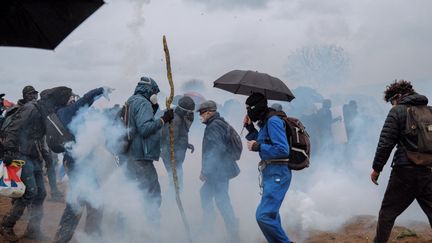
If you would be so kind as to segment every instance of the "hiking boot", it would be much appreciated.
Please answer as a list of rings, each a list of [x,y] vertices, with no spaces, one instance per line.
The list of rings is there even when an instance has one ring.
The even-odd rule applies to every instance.
[[[13,228],[10,227],[0,226],[0,234],[4,237],[2,238],[10,242],[15,242],[19,240],[18,236],[15,233],[13,229]]]
[[[23,236],[23,238],[29,239],[32,240],[44,242],[48,242],[50,239],[50,237],[49,237],[42,232],[43,231],[37,230],[31,230],[27,229]]]

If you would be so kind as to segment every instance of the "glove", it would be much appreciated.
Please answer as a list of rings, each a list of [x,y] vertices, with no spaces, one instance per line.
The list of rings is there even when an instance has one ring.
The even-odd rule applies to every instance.
[[[103,89],[103,95],[109,102],[110,100],[109,95],[116,89],[112,88],[111,88],[107,86],[102,87]]]
[[[173,109],[168,109],[168,111],[167,109],[161,118],[164,122],[165,123],[169,122],[167,123],[169,123],[173,120],[174,116]]]
[[[260,143],[256,142],[252,145],[252,151],[259,152],[260,150]]]
[[[194,153],[194,146],[192,144],[188,144],[187,147],[187,148],[191,150],[191,153]]]

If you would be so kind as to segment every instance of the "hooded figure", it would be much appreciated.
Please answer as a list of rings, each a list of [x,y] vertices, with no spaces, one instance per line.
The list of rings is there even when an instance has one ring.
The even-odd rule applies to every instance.
[[[248,150],[258,152],[261,159],[259,168],[262,178],[262,196],[261,201],[256,211],[256,219],[261,230],[269,243],[287,243],[291,242],[281,226],[281,220],[279,210],[291,181],[291,171],[287,165],[290,148],[287,139],[284,120],[277,116],[269,116],[270,108],[268,108],[266,97],[260,93],[254,93],[247,98],[246,103],[247,115],[244,120],[245,126],[250,133],[246,136],[248,143]],[[253,122],[257,122],[260,128],[259,133],[255,128]]]
[[[174,111],[174,118],[172,123],[174,128],[174,146],[176,167],[179,183],[179,187],[182,188],[183,186],[183,171],[182,166],[185,159],[186,150],[191,148],[191,153],[195,152],[194,151],[194,146],[190,144],[188,138],[189,130],[194,120],[194,116],[195,104],[192,98],[187,96],[183,96],[178,100],[178,104]],[[169,124],[165,124],[162,129],[161,142],[161,157],[163,161],[168,173],[170,189],[173,190],[174,188],[172,174],[171,164],[170,149],[170,145]]]
[[[4,162],[7,164],[16,159],[21,159],[25,161],[25,165],[22,168],[21,178],[26,187],[24,195],[20,198],[16,199],[10,211],[3,218],[0,228],[0,233],[7,241],[17,241],[18,238],[14,232],[13,228],[22,215],[26,207],[28,207],[30,218],[24,237],[31,239],[35,239],[45,241],[47,237],[41,232],[41,223],[43,216],[43,204],[46,194],[42,170],[42,158],[48,160],[52,159],[49,153],[45,148],[44,143],[45,129],[44,120],[46,115],[56,111],[60,107],[64,106],[72,93],[70,88],[66,87],[57,87],[46,91],[47,96],[44,96],[41,100],[29,102],[19,108],[5,131],[5,141],[4,139],[5,151]]]
[[[95,208],[88,202],[81,199],[75,200],[69,200],[66,204],[64,211],[60,220],[59,226],[54,238],[54,243],[65,243],[70,241],[81,218],[84,207],[86,208],[87,217],[86,221],[92,223],[85,223],[85,232],[89,234],[99,232],[103,214],[101,208]],[[101,87],[89,91],[82,97],[75,101],[77,94],[72,94],[69,98],[67,105],[57,110],[56,114],[62,124],[74,138],[74,133],[69,129],[69,125],[80,109],[84,107],[90,106],[99,98],[104,94],[108,100],[107,95],[111,93],[113,89],[106,87]],[[68,176],[70,185],[69,190],[74,190],[73,186],[80,183],[76,183],[76,174],[79,173],[74,159],[68,151],[65,151],[63,161],[63,163],[67,169],[66,171]],[[77,203],[70,203],[70,201],[75,202]]]
[[[160,131],[164,124],[172,121],[174,115],[172,109],[166,111],[161,118],[155,118],[154,116],[159,107],[157,100],[157,96],[159,89],[155,81],[149,77],[142,77],[136,87],[134,94],[127,100],[128,108],[128,117],[131,140],[129,148],[127,152],[127,165],[129,176],[138,182],[138,186],[142,191],[144,199],[146,203],[146,215],[148,219],[154,226],[158,227],[160,222],[160,217],[159,208],[161,204],[161,191],[157,173],[155,168],[153,162],[159,160],[161,148],[160,147]]]

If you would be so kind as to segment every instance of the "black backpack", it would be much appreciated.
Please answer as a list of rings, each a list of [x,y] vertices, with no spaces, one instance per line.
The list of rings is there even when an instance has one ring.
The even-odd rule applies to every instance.
[[[272,116],[276,115],[284,121],[285,125],[286,133],[290,149],[288,165],[290,169],[295,170],[301,170],[310,166],[310,158],[311,148],[310,137],[307,132],[305,127],[299,119],[287,116],[283,111],[270,111],[267,120]]]
[[[73,141],[73,137],[71,133],[65,127],[63,123],[61,122],[56,114],[57,113],[51,113],[51,114],[44,116],[44,120],[46,133],[46,141],[49,148],[55,153],[61,153],[65,152],[65,144],[68,142]]]
[[[0,157],[3,157],[5,151],[4,150],[3,142],[6,136],[6,132],[8,127],[9,127],[14,115],[19,113],[19,106],[13,106],[6,111],[5,117],[0,118]]]

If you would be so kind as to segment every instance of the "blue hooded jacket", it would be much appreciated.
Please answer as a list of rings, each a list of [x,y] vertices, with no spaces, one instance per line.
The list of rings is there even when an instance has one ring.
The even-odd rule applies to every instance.
[[[130,97],[127,102],[129,105],[129,125],[131,130],[130,133],[132,137],[130,148],[128,152],[129,157],[134,160],[150,160],[154,161],[159,160],[160,154],[160,130],[164,123],[158,118],[155,119],[151,102],[149,100],[151,95],[159,93],[159,87],[153,79],[147,77],[143,77],[138,83],[133,96]]]
[[[249,133],[246,137],[247,140],[255,140],[260,144],[260,148],[259,155],[262,160],[268,160],[275,159],[288,158],[290,149],[286,135],[285,124],[281,118],[277,116],[271,116],[263,125],[259,131],[255,130]]]

